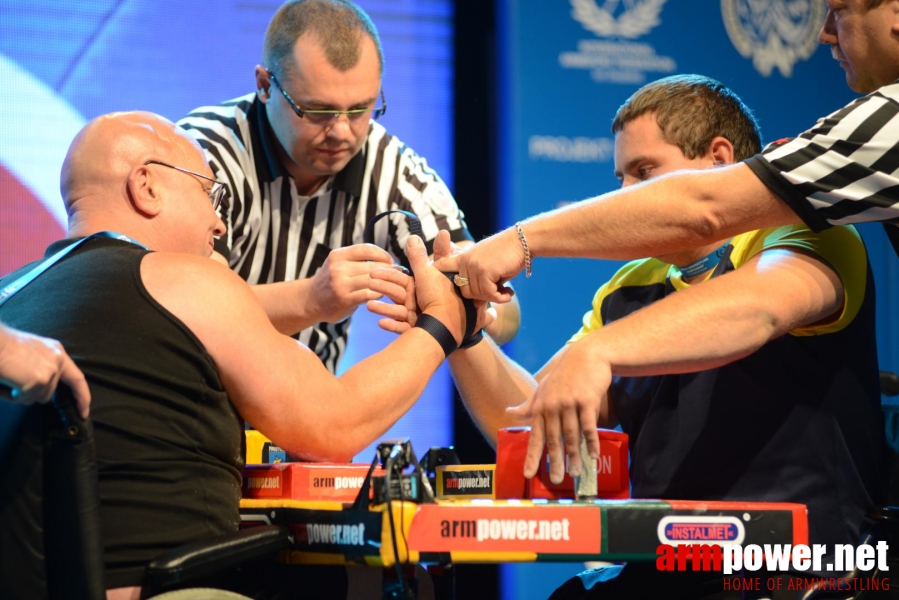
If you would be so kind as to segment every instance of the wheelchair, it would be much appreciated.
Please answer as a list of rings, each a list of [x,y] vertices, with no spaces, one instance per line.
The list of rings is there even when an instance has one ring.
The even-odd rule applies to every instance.
[[[103,547],[99,519],[99,492],[92,423],[77,416],[71,392],[61,385],[50,404],[24,407],[8,404],[0,408],[0,596],[6,600],[106,600]],[[291,546],[291,533],[287,527],[262,526],[175,548],[157,557],[146,568],[141,597],[163,600],[211,600],[244,599],[248,597],[215,589],[232,579],[243,575],[260,561],[272,561],[278,552]]]
[[[887,483],[887,504],[882,506],[872,506],[867,510],[861,529],[859,545],[876,545],[880,540],[888,543],[887,564],[889,571],[883,573],[879,568],[866,572],[855,569],[847,574],[845,579],[881,579],[899,571],[899,404],[885,404],[883,408],[888,452],[886,479]],[[862,590],[857,592],[834,589],[812,589],[799,596],[800,600],[861,600],[888,597],[883,591],[874,591]],[[880,371],[881,393],[889,397],[899,396],[899,376],[892,372]],[[896,579],[897,588],[889,591],[889,597],[899,597],[899,579]]]

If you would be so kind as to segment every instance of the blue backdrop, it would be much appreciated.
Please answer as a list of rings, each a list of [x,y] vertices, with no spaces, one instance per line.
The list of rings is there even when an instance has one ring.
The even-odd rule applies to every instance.
[[[828,48],[819,46],[816,36],[824,17],[825,4],[817,0],[801,1],[701,0],[501,0],[499,17],[501,62],[500,125],[501,130],[500,225],[506,227],[520,219],[617,188],[613,170],[614,140],[609,129],[616,109],[644,83],[676,73],[697,73],[718,79],[739,94],[758,117],[766,142],[800,133],[854,97]],[[530,371],[539,369],[578,328],[596,290],[621,264],[607,261],[536,259],[531,279],[518,278],[515,283],[522,304],[523,328],[514,343],[514,356]],[[897,370],[896,259],[878,225],[863,228],[878,286],[878,329],[882,367]],[[577,565],[536,565],[504,568],[504,596],[510,599],[544,598],[565,578],[579,569]]]

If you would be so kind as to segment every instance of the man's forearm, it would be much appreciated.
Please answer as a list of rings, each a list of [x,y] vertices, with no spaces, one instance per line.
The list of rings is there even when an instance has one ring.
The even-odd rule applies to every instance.
[[[513,297],[509,303],[493,305],[496,312],[496,319],[484,329],[498,345],[502,345],[512,340],[516,336],[520,326],[520,305],[517,297]]]
[[[284,338],[278,341],[278,350],[267,357],[267,363],[273,365],[280,376],[267,378],[251,375],[256,384],[248,389],[240,380],[246,373],[223,373],[223,381],[242,416],[281,447],[297,456],[316,461],[346,462],[388,430],[419,398],[430,378],[444,360],[443,350],[430,334],[419,328],[414,328],[393,341],[387,348],[359,362],[338,378],[327,372],[321,362],[298,342]]]
[[[346,454],[347,459],[380,437],[410,409],[422,394],[429,380],[443,361],[443,351],[430,334],[419,328],[414,328],[394,341],[383,351],[376,353],[353,366],[339,378],[340,400],[335,398],[320,406],[322,413],[320,423],[330,423],[327,448],[351,448]],[[341,415],[335,419],[335,413]]]
[[[314,313],[314,304],[310,302],[310,292],[312,288],[312,279],[303,279],[294,281],[255,285],[251,286],[273,325],[281,333],[287,335],[293,335],[313,325],[322,321],[321,315]]]
[[[464,405],[479,429],[491,445],[495,447],[499,428],[523,424],[512,420],[506,413],[507,408],[521,404],[536,390],[536,381],[529,373],[505,355],[491,339],[486,340],[471,348],[454,352],[449,359],[452,374]]]
[[[559,256],[630,260],[693,248],[751,230],[800,222],[799,218],[760,181],[746,165],[740,164],[713,170],[699,171],[683,171],[567,206],[529,219],[522,224],[531,252],[537,256]]]
[[[629,316],[611,323],[578,342],[586,344],[585,350],[610,364],[615,375],[636,376],[691,372],[718,367],[751,354],[767,342],[792,330],[825,320],[838,313],[843,302],[843,287],[837,275],[817,259],[789,251],[768,250],[733,272],[675,293]]]
[[[727,303],[698,306],[691,304],[689,290],[684,290],[627,317],[614,322],[578,341],[576,345],[584,344],[579,354],[588,365],[599,361],[609,364],[614,375],[634,377],[694,372],[718,367],[748,355],[759,348],[772,337],[775,329],[771,320],[763,313],[750,310],[729,310]]]

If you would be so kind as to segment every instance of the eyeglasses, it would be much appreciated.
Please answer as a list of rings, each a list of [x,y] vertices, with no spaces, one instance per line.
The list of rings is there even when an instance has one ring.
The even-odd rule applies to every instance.
[[[223,182],[217,180],[195,172],[179,167],[173,166],[162,162],[150,160],[144,163],[144,165],[149,165],[153,164],[163,166],[184,173],[194,176],[213,183],[212,187],[208,193],[208,197],[212,203],[214,211],[218,209],[224,196],[225,190]]]
[[[279,89],[286,100],[298,117],[307,119],[311,124],[323,126],[329,125],[342,115],[346,115],[351,123],[366,121],[370,118],[377,120],[386,113],[387,106],[383,90],[380,93],[381,107],[354,109],[345,111],[331,110],[321,110],[301,109],[284,89],[274,74],[270,69],[266,69],[272,81]]]

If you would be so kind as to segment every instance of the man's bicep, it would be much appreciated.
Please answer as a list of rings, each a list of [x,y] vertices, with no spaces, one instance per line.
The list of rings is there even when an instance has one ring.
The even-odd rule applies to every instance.
[[[819,335],[839,331],[851,323],[861,309],[865,298],[869,290],[867,253],[859,232],[852,226],[837,226],[815,233],[802,226],[781,227],[766,233],[760,248],[767,251],[775,249],[785,250],[805,256],[816,261],[814,265],[819,269],[826,269],[835,274],[841,286],[842,294],[839,310],[829,317],[818,321],[810,321],[799,328],[790,332],[796,335]]]
[[[710,174],[704,194],[713,200],[712,204],[713,218],[719,225],[722,239],[752,230],[801,223],[800,216],[769,187],[744,163],[723,168],[717,174],[712,171],[702,172]]]
[[[760,253],[738,269],[719,278],[722,283],[727,283],[734,291],[735,302],[746,307],[754,307],[773,318],[777,332],[775,337],[797,329],[828,323],[838,318],[844,303],[842,282],[836,271],[821,257],[799,250],[784,248],[773,248]]]
[[[323,399],[339,397],[337,381],[314,353],[296,340],[280,333],[275,329],[252,288],[234,274],[232,286],[222,288],[217,294],[222,299],[212,306],[211,317],[204,319],[203,342],[215,362],[228,395],[241,417],[281,446],[299,454],[302,448],[296,443],[304,438],[302,427],[315,421],[313,414]]]
[[[298,372],[310,375],[307,380],[311,385],[316,362],[321,369],[321,362],[290,338],[280,334],[275,330],[251,288],[228,269],[205,260],[194,260],[160,254],[146,256],[140,269],[144,283],[153,298],[180,320],[200,341],[214,362],[230,399],[243,417],[259,428],[270,415],[280,413],[279,404],[300,394]]]
[[[315,366],[321,367],[320,361],[307,349],[291,338],[280,333],[275,329],[253,289],[235,275],[226,285],[223,281],[217,291],[208,290],[209,316],[202,318],[198,335],[215,362],[231,399],[242,416],[260,429],[264,429],[267,422],[282,411],[278,407],[286,400],[300,396],[298,373],[305,373],[311,388]]]

